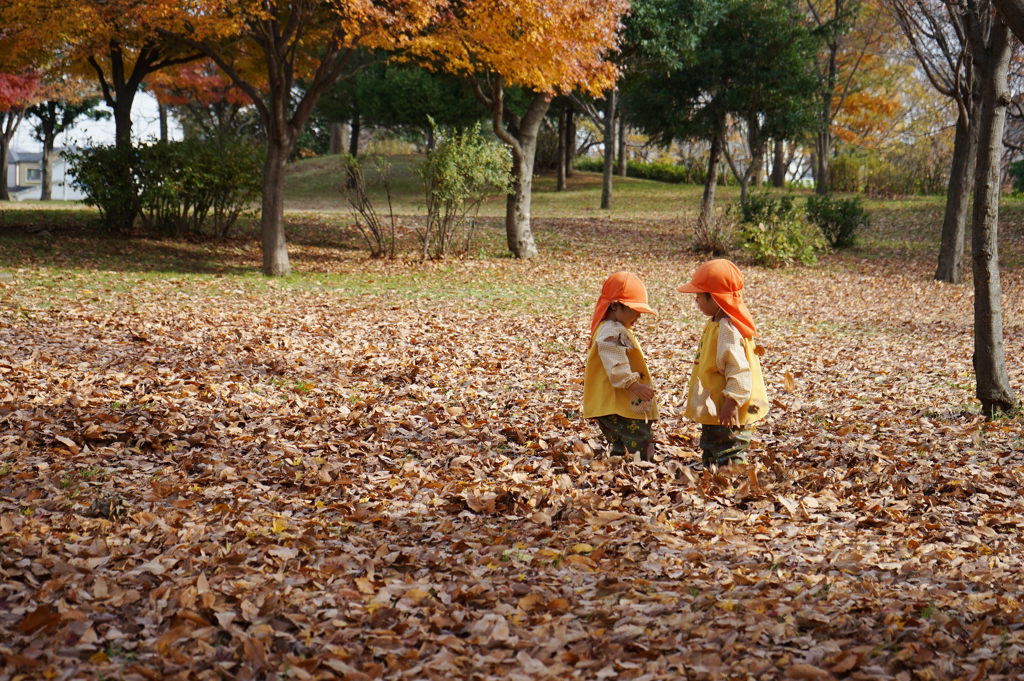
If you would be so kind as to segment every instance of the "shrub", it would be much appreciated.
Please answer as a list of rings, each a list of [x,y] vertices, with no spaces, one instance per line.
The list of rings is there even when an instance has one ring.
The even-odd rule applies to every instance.
[[[441,140],[437,148],[428,154],[418,171],[424,185],[427,208],[426,226],[421,235],[423,246],[423,256],[438,259],[456,250],[468,253],[472,242],[476,212],[487,195],[496,190],[503,193],[512,193],[510,175],[512,164],[510,149],[498,142],[484,139],[477,124],[467,132],[454,131],[442,137],[435,129],[435,136]]]
[[[794,214],[770,223],[746,223],[741,233],[744,248],[758,264],[770,267],[786,265],[799,261],[805,265],[810,266],[816,263],[816,253],[825,246],[819,231],[807,224],[801,216]]]
[[[1008,167],[1008,175],[1012,178],[1013,186],[1013,193],[1019,195],[1024,193],[1024,160],[1019,160],[1010,163]]]
[[[746,202],[741,205],[741,220],[745,223],[759,223],[772,224],[781,220],[790,220],[795,217],[796,212],[792,195],[786,194],[780,196],[776,199],[771,192],[765,191],[760,193],[748,195]]]
[[[646,163],[634,161],[627,161],[627,176],[632,177],[668,183],[680,183],[702,185],[706,180],[707,169],[705,164],[695,159],[691,159],[683,163],[673,164],[660,162]],[[604,158],[596,157],[579,157],[574,162],[574,169],[589,172],[603,172],[604,166]],[[732,180],[728,173],[720,173],[718,185],[729,185]]]
[[[110,229],[124,233],[131,229],[139,215],[147,229],[171,236],[201,235],[208,225],[215,236],[226,237],[242,211],[258,197],[262,189],[263,150],[252,144],[240,141],[215,144],[199,140],[179,142],[158,142],[124,150],[111,146],[93,147],[65,153],[76,186],[86,194],[85,203],[99,208],[102,222]]]
[[[855,245],[859,229],[869,225],[869,217],[858,197],[847,199],[840,199],[829,196],[812,196],[807,199],[806,212],[809,221],[818,226],[831,248],[847,248]]]
[[[372,258],[387,256],[395,257],[395,218],[391,190],[392,184],[391,165],[381,156],[375,157],[375,166],[387,200],[388,208],[388,217],[387,221],[375,210],[367,192],[363,163],[349,154],[345,154],[343,160],[348,180],[343,189],[346,198],[357,214],[356,225],[367,244]]]
[[[691,233],[693,240],[693,250],[698,252],[709,253],[716,256],[724,255],[728,253],[733,242],[733,237],[736,230],[736,219],[730,205],[723,214],[713,217],[710,221],[704,220],[699,217],[695,220],[691,229]]]
[[[126,233],[130,231],[140,208],[133,169],[138,166],[138,154],[135,148],[119,149],[114,146],[97,146],[62,152],[68,164],[68,171],[74,178],[73,185],[85,194],[83,203],[99,209],[101,226],[115,233]]]
[[[861,188],[861,173],[864,163],[863,159],[856,158],[850,154],[840,154],[830,159],[828,168],[829,186],[835,192],[858,192]]]

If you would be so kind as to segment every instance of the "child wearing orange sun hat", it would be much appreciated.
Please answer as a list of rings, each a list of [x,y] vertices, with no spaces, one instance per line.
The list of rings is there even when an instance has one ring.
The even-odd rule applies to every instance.
[[[686,416],[703,425],[700,443],[703,465],[745,464],[755,422],[768,414],[768,404],[755,341],[757,330],[749,310],[742,300],[743,278],[738,268],[729,260],[717,259],[703,263],[695,272],[690,282],[677,287],[680,292],[696,294],[696,303],[701,312],[709,317],[702,334],[689,383]]]
[[[604,283],[592,317],[590,342],[584,378],[584,418],[595,419],[611,447],[613,455],[623,455],[627,452],[638,454],[643,459],[650,460],[654,450],[652,424],[659,416],[651,377],[642,351],[631,329],[641,314],[657,314],[648,304],[646,289],[640,279],[631,273],[622,271],[611,275]]]

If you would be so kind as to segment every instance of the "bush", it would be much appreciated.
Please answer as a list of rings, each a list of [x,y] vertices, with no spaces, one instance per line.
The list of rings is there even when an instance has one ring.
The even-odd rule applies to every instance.
[[[777,197],[768,191],[749,195],[746,202],[740,206],[740,218],[744,226],[741,231],[741,238],[744,249],[748,251],[758,264],[774,267],[799,261],[808,266],[816,263],[816,252],[824,247],[822,236],[804,220],[797,209],[792,195],[784,194]]]
[[[104,224],[113,231],[124,233],[131,229],[137,216],[141,217],[146,228],[169,236],[202,235],[207,226],[215,236],[227,236],[243,210],[261,194],[264,151],[255,145],[240,141],[218,145],[198,139],[180,142],[158,142],[124,150],[111,146],[94,147],[65,153],[76,186],[86,194],[85,204],[98,207]]]
[[[1024,193],[1024,160],[1019,160],[1010,163],[1008,167],[1008,175],[1012,178],[1013,186],[1013,193],[1019,195]]]
[[[759,222],[746,224],[741,233],[744,248],[758,264],[770,267],[789,265],[798,260],[808,267],[816,263],[816,253],[824,247],[823,239],[818,231],[809,225],[801,216],[795,214],[770,223]]]
[[[393,258],[395,254],[395,218],[391,189],[393,182],[390,164],[382,156],[375,157],[375,165],[381,185],[384,189],[388,207],[388,218],[387,222],[375,209],[367,191],[363,160],[344,153],[343,159],[347,181],[343,189],[344,195],[357,214],[356,225],[367,244],[372,258],[378,258],[388,256]]]
[[[756,194],[749,194],[746,201],[741,207],[741,221],[745,223],[759,223],[772,224],[781,220],[792,220],[795,216],[796,212],[792,195],[786,194],[779,196],[777,200],[770,191],[766,191]]]
[[[714,216],[709,221],[703,220],[699,217],[695,220],[691,229],[691,233],[693,240],[693,250],[697,252],[709,253],[715,256],[720,256],[728,253],[733,242],[733,237],[736,231],[736,218],[730,205],[722,215]]]
[[[123,234],[129,232],[140,209],[133,169],[138,166],[138,154],[135,148],[119,149],[114,146],[98,146],[63,152],[63,156],[68,164],[68,171],[74,178],[73,185],[85,194],[84,204],[99,208],[101,225],[110,231]]]
[[[669,183],[703,185],[706,180],[707,166],[694,159],[680,164],[660,163],[662,162],[646,163],[629,160],[627,164],[627,176]],[[597,157],[579,157],[574,162],[574,169],[589,172],[604,172],[604,159]],[[719,173],[718,185],[729,185],[731,176],[727,173]]]
[[[828,172],[830,190],[837,192],[859,192],[861,188],[861,171],[865,160],[857,158],[850,154],[841,154],[829,159]]]
[[[435,136],[441,141],[436,149],[428,154],[418,171],[424,185],[427,208],[426,226],[421,235],[424,257],[441,258],[456,250],[468,253],[472,242],[476,213],[483,200],[493,191],[512,193],[510,178],[512,163],[510,150],[500,142],[483,139],[478,123],[469,132],[454,131],[442,137],[435,129]]]
[[[840,199],[828,195],[807,197],[806,213],[809,221],[818,226],[831,248],[846,248],[854,246],[860,229],[869,225],[869,216],[858,198]]]

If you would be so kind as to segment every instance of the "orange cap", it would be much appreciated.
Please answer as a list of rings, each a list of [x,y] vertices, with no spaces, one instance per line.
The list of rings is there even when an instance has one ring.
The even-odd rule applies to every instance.
[[[609,276],[603,284],[602,291],[595,308],[591,330],[592,337],[605,315],[610,304],[614,302],[622,303],[638,313],[657,314],[649,305],[645,286],[637,276],[629,272],[622,271]]]
[[[715,301],[731,319],[745,338],[755,337],[757,332],[750,313],[742,299],[743,277],[735,264],[726,259],[716,259],[704,263],[696,270],[690,282],[677,287],[678,291],[686,293],[709,293]]]

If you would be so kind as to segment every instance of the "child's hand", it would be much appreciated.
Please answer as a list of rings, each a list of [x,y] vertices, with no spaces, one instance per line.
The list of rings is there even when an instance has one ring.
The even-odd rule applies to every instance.
[[[740,426],[739,420],[738,406],[735,400],[730,397],[726,397],[723,402],[720,417],[720,425],[725,426]]]
[[[653,400],[655,393],[653,389],[648,385],[639,382],[635,382],[628,388],[631,393],[645,401]]]

